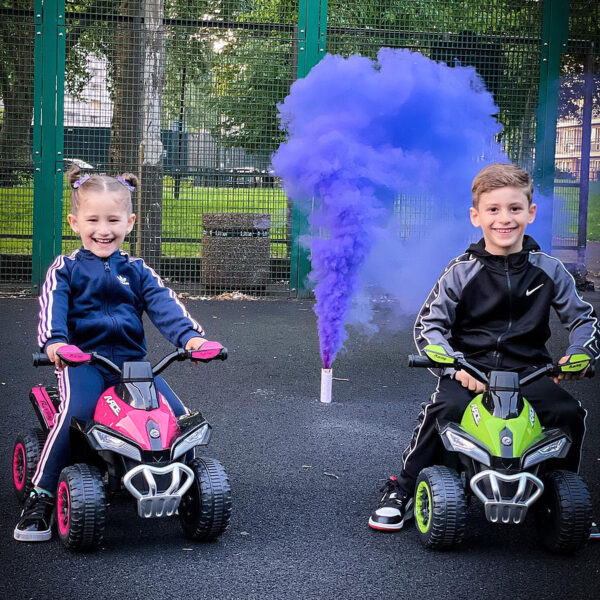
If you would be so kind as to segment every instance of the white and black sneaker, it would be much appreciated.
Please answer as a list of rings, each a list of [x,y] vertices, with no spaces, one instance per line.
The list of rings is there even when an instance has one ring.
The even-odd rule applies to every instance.
[[[396,478],[392,476],[384,485],[380,490],[383,494],[378,507],[372,514],[368,523],[371,528],[378,530],[391,532],[400,530],[403,526],[405,521],[413,517],[413,497],[402,490]]]
[[[31,495],[27,498],[19,520],[14,531],[14,540],[29,542],[45,541],[51,539],[52,535],[52,527],[54,504],[54,498],[42,492],[40,493],[33,491]]]

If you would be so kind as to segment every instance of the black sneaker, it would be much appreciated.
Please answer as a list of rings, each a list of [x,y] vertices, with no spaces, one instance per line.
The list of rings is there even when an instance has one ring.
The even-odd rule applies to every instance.
[[[378,507],[372,514],[369,520],[369,526],[374,529],[384,531],[399,531],[403,526],[405,521],[413,517],[413,497],[403,491],[395,477],[391,477],[380,490],[383,494]]]
[[[38,493],[34,491],[30,497],[26,500],[20,519],[14,531],[14,539],[19,541],[32,542],[49,540],[52,535],[51,527],[52,527],[55,499],[44,493]]]

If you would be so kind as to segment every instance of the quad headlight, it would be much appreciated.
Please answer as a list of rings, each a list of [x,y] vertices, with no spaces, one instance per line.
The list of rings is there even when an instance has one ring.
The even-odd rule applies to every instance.
[[[555,439],[533,451],[524,458],[523,464],[523,468],[527,468],[534,465],[551,458],[558,457],[562,452],[567,442],[566,435],[557,439]]]
[[[206,423],[194,431],[193,431],[177,442],[173,449],[172,460],[177,458],[195,446],[208,444],[210,438],[211,432],[210,426]]]
[[[141,462],[141,454],[139,449],[133,445],[128,443],[120,438],[110,434],[97,428],[92,428],[91,434],[102,449],[112,451]]]
[[[450,429],[446,429],[444,434],[450,447],[454,450],[468,456],[481,463],[487,466],[490,466],[490,457],[488,453],[464,436],[458,434]]]

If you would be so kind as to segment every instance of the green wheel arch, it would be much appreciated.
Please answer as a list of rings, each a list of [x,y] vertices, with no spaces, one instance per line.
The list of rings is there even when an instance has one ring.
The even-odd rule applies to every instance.
[[[466,502],[464,489],[460,477],[456,471],[444,466],[433,466],[422,470],[417,479],[415,491],[415,524],[421,542],[425,548],[440,550],[448,549],[457,546],[462,542],[466,527]]]
[[[417,484],[415,495],[415,506],[414,513],[416,526],[421,533],[426,533],[431,526],[432,518],[431,510],[432,508],[432,496],[430,487],[428,481],[424,479]]]

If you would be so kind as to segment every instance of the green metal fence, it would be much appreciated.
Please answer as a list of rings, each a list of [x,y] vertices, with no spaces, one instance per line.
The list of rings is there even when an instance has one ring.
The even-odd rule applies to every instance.
[[[0,135],[0,285],[37,288],[52,257],[79,245],[66,223],[69,196],[63,173],[73,163],[104,173],[134,172],[141,180],[135,199],[138,222],[126,248],[158,269],[177,290],[194,294],[211,294],[238,289],[259,295],[306,295],[309,259],[297,240],[307,229],[305,217],[295,211],[271,170],[270,157],[284,137],[275,115],[295,78],[304,77],[325,53],[376,55],[380,47],[410,48],[448,64],[474,65],[497,100],[504,129],[501,139],[510,158],[533,172],[539,184],[552,191],[560,74],[598,73],[593,44],[598,35],[596,2],[555,0],[520,2],[508,0],[345,0],[107,0],[101,4],[84,0],[1,0],[0,5],[0,90],[2,117]],[[587,202],[585,157],[572,180],[556,179],[565,200],[556,210],[566,210],[573,218],[564,230],[555,231],[556,244],[573,249],[585,245],[585,224],[579,207]],[[422,226],[428,219],[427,199],[412,198],[408,203],[411,223]],[[595,91],[581,87],[578,119],[586,130]]]

